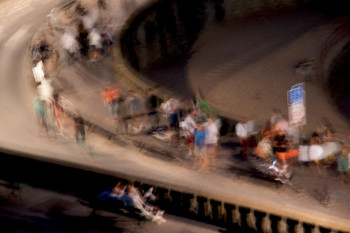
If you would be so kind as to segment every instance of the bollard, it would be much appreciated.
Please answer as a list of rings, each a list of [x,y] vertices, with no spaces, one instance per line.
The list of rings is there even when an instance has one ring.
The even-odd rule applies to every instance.
[[[156,187],[155,192],[158,200],[159,206],[162,209],[168,209],[169,204],[169,200],[168,195],[169,190],[167,189]]]
[[[183,193],[182,196],[182,210],[184,214],[182,215],[189,217],[191,217],[191,209],[192,201],[190,200],[193,200],[193,194],[191,194]]]
[[[234,222],[233,216],[234,217],[233,211],[235,207],[233,206],[235,205],[225,203],[224,206],[225,212],[224,210],[225,214],[224,218],[227,225],[228,226],[232,226]]]
[[[257,231],[257,221],[255,215],[255,211],[252,209],[250,209],[249,213],[248,213],[246,218],[247,224],[250,229],[255,229],[253,230]]]
[[[171,198],[171,211],[176,214],[181,214],[181,205],[182,207],[181,193],[176,191],[171,190],[169,194]]]
[[[306,233],[311,233],[313,229],[315,226],[313,225],[308,224],[304,223],[303,225],[304,231]]]
[[[235,206],[234,214],[233,219],[233,223],[235,223],[240,226],[241,226],[241,215],[239,210],[239,206]]]
[[[296,232],[296,227],[298,223],[298,221],[290,219],[287,219],[288,231],[289,232],[293,233]]]
[[[214,200],[210,200],[211,209],[211,213],[212,221],[216,223],[219,223],[222,218],[221,219],[222,215],[222,214],[219,209],[222,204],[221,202]]]
[[[221,225],[225,225],[226,220],[225,219],[225,210],[224,203],[215,200],[211,200],[211,203],[210,203],[212,207],[211,212],[212,210],[212,219],[215,224]]]
[[[312,233],[321,233],[320,229],[318,225],[315,225],[311,232]]]
[[[332,231],[333,230],[329,229],[318,226],[319,230],[320,233],[331,233]]]
[[[266,214],[265,217],[263,217],[261,225],[262,229],[263,232],[266,233],[272,233],[271,221],[270,216],[269,214]]]
[[[204,208],[205,212],[204,213],[205,217],[209,220],[212,220],[212,208],[211,204],[210,199],[206,199],[208,200],[204,203]]]
[[[288,227],[286,218],[281,218],[279,222],[278,223],[278,227],[277,225],[278,231],[280,233],[288,233]]]
[[[198,207],[197,196],[193,196],[192,200],[191,198],[190,201],[190,210],[189,208],[190,213],[193,217],[198,216]]]
[[[296,233],[304,233],[305,231],[304,230],[303,223],[299,222],[298,223],[296,227],[295,232]]]
[[[272,232],[278,232],[278,228],[279,222],[281,219],[281,217],[274,215],[270,215],[271,225]]]
[[[198,209],[198,218],[202,220],[204,220],[206,215],[205,215],[206,210],[205,203],[207,202],[207,198],[200,196],[197,197]]]
[[[263,232],[262,227],[262,223],[263,219],[266,215],[267,214],[259,211],[257,211],[255,209],[254,213],[256,221],[256,231],[259,232]]]

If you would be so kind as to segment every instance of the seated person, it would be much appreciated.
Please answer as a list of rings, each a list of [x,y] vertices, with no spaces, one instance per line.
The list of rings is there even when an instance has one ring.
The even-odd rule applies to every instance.
[[[134,183],[130,182],[127,186],[126,191],[123,196],[122,199],[123,201],[125,206],[131,207],[140,210],[142,216],[146,217],[148,219],[153,221],[157,221],[159,223],[165,222],[165,219],[163,217],[164,211],[159,210],[158,208],[149,204],[148,201],[150,199],[155,199],[154,195],[152,194],[153,188],[151,188],[142,196],[140,192],[139,192],[137,188],[135,188]]]
[[[149,197],[153,195],[146,196],[145,194],[143,197],[137,188],[136,189],[133,182],[129,182],[127,186],[126,191],[125,190],[123,197],[122,195],[122,200],[125,206],[136,208],[142,211],[145,210],[149,211],[154,209],[154,208],[147,203]],[[153,188],[149,189],[151,190],[150,193],[153,189]],[[149,193],[149,192],[150,191],[146,192]]]
[[[103,201],[114,200],[121,201],[121,198],[124,194],[125,189],[125,185],[120,181],[118,181],[115,186],[111,189],[108,189],[104,191],[100,194],[97,197],[98,200],[105,200]]]
[[[257,145],[254,149],[254,151],[253,153],[260,158],[266,161],[270,161],[270,160],[274,159],[274,157],[272,145],[272,140],[271,142],[272,135],[270,131],[267,131],[263,133],[263,137],[261,141],[259,141]]]

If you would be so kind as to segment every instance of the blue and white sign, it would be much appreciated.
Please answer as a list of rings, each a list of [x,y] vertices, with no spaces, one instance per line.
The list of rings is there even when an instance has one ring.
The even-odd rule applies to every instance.
[[[304,85],[305,84],[301,83],[293,86],[292,87],[287,93],[287,98],[289,113],[289,123],[292,125],[302,125],[306,124],[306,119],[305,100],[305,96]]]
[[[305,92],[304,91],[304,84],[302,83],[300,84],[299,84],[292,86],[292,89],[288,91],[287,96],[288,94],[288,104],[289,106],[294,104],[299,103],[304,101]]]

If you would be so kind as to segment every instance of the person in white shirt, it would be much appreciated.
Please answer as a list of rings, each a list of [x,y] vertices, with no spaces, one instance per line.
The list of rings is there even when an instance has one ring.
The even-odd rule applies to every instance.
[[[214,163],[215,161],[216,152],[219,136],[219,132],[218,128],[213,119],[214,118],[208,118],[207,123],[207,127],[206,125],[207,130],[206,141],[207,153],[209,157],[210,161],[211,159],[210,163]]]
[[[187,153],[186,157],[189,157],[193,155],[194,145],[194,131],[196,127],[196,124],[194,120],[195,111],[192,111],[192,112],[188,114],[184,120],[185,121],[180,122],[181,135],[184,139],[188,150],[188,155]]]
[[[240,152],[244,159],[248,158],[247,157],[247,151],[249,147],[249,133],[248,129],[247,120],[244,118],[242,118],[240,122],[236,124],[235,130],[236,134],[238,137],[241,149]]]

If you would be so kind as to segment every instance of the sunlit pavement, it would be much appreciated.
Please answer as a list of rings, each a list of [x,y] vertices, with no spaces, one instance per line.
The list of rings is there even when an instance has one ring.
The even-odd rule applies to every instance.
[[[2,70],[0,77],[0,107],[2,111],[0,118],[1,137],[0,146],[11,150],[26,152],[30,157],[78,166],[91,169],[101,169],[110,174],[116,173],[134,177],[141,177],[148,181],[155,181],[166,186],[174,186],[191,191],[200,192],[216,198],[241,203],[248,206],[255,206],[260,208],[283,212],[298,213],[302,216],[318,215],[320,220],[324,219],[338,221],[338,217],[345,223],[350,210],[343,204],[348,202],[346,196],[348,187],[341,190],[329,190],[331,197],[336,201],[325,207],[314,197],[307,195],[298,195],[287,186],[280,189],[272,189],[270,185],[260,185],[256,182],[248,182],[244,177],[240,179],[229,173],[223,175],[217,174],[199,173],[186,167],[147,156],[130,142],[130,139],[122,139],[123,145],[106,140],[106,137],[88,131],[87,145],[83,148],[75,144],[72,138],[71,124],[67,118],[65,135],[53,141],[44,136],[38,136],[38,129],[32,114],[31,100],[34,94],[33,79],[31,72],[31,66],[26,59],[26,48],[32,37],[39,29],[45,21],[48,13],[57,3],[57,1],[46,1],[42,3],[38,1],[31,1],[30,10],[17,12],[16,16],[8,15],[0,15],[0,18],[11,17],[8,21],[1,21],[0,31],[1,54],[6,54],[0,58],[0,66]],[[75,81],[70,84],[72,88],[63,91],[74,93],[65,95],[78,107],[81,113],[89,115],[92,121],[102,120],[97,114],[96,119],[93,113],[105,113],[99,94],[102,86],[110,81],[108,72],[98,77],[90,77],[89,82],[85,80],[93,73],[78,62],[74,67],[63,66],[58,78]],[[18,69],[18,66],[23,64],[23,69]],[[95,106],[92,112],[90,106]]]

